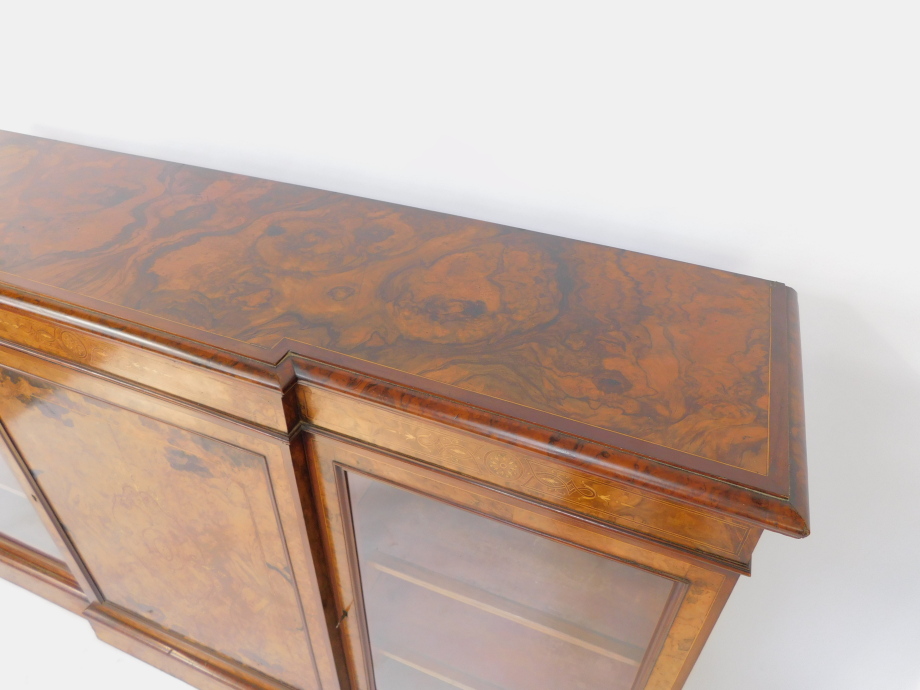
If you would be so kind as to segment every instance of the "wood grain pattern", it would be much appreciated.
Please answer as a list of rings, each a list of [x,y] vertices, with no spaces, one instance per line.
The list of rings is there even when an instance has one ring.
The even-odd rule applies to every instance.
[[[802,364],[802,347],[797,294],[790,288],[787,292],[789,319],[789,385],[790,389],[789,400],[789,437],[791,475],[789,494],[790,503],[801,517],[803,523],[807,525],[810,519],[808,489],[804,391],[804,376]]]
[[[669,541],[743,563],[746,559],[745,546],[751,528],[743,523],[656,498],[586,473],[574,471],[543,456],[523,452],[405,414],[389,411],[355,399],[316,388],[300,386],[298,390],[304,415],[314,425],[426,461],[462,474],[523,493],[599,519]]]
[[[322,400],[323,390],[346,396],[361,409],[367,404],[473,436],[479,439],[542,456],[558,466],[579,473],[585,473],[692,506],[796,537],[807,536],[809,527],[789,498],[747,488],[632,452],[589,441],[561,430],[529,424],[439,396],[430,395],[377,378],[295,357],[285,360],[292,364],[299,384],[288,390],[289,408],[300,408],[300,415],[310,425],[323,417],[322,407],[310,402],[315,390]],[[750,556],[753,543],[744,549],[745,559]],[[336,421],[335,428],[348,421]]]
[[[265,457],[158,421],[5,367],[0,368],[0,416],[61,521],[106,600],[297,687],[314,687],[311,657],[266,468]]]
[[[583,423],[764,476],[770,470],[771,284],[762,280],[530,232],[326,192],[8,134],[0,135],[0,269],[9,274],[205,331],[240,344],[246,353],[301,342]]]
[[[152,352],[59,323],[49,318],[39,318],[12,308],[0,306],[0,338],[13,343],[24,345],[83,366],[90,367],[176,396],[279,431],[287,431],[287,425],[280,400],[281,392],[236,379]]]
[[[437,685],[467,663],[406,646],[403,633],[386,640],[386,656],[371,656],[360,573],[398,591],[414,588],[465,612],[446,616],[499,665],[500,645],[477,640],[475,619],[487,613],[536,633],[621,664],[620,686],[664,690],[680,687],[764,528],[799,537],[809,533],[800,337],[795,293],[781,284],[591,244],[371,200],[0,132],[0,444],[61,550],[67,568],[0,539],[0,573],[84,613],[100,637],[203,688],[373,690],[372,665],[382,660],[396,687]],[[359,566],[352,500],[362,474],[414,492],[522,530],[527,538],[562,544],[555,580],[591,579],[576,557],[591,552],[619,562],[623,572],[660,575],[670,592],[647,620],[590,606],[584,619],[608,618],[620,631],[574,625],[568,616],[583,593],[571,587],[552,609],[537,596],[508,606],[508,591],[436,566],[437,540],[412,539],[414,558],[375,547],[367,568]],[[602,576],[604,596],[617,600],[630,576]],[[477,532],[469,527],[457,541],[469,557]],[[529,676],[531,686],[552,677],[548,672]],[[459,669],[460,685],[479,687]],[[391,519],[400,501],[381,510]]]
[[[147,620],[136,616],[125,610],[109,604],[93,604],[87,608],[84,614],[99,639],[176,677],[201,690],[293,690],[292,686],[255,671],[183,638],[178,638]]]

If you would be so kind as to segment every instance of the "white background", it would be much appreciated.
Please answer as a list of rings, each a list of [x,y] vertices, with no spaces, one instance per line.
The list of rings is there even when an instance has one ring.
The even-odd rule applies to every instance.
[[[803,329],[813,535],[802,542],[766,533],[754,558],[754,578],[740,582],[686,686],[689,690],[868,690],[916,690],[920,685],[920,282],[917,263],[920,246],[920,19],[914,2],[710,2],[406,2],[133,2],[4,2],[0,14],[0,128],[367,196],[606,244],[785,282],[799,291]],[[86,622],[0,581],[0,677],[7,688],[179,688],[185,685],[94,640]]]

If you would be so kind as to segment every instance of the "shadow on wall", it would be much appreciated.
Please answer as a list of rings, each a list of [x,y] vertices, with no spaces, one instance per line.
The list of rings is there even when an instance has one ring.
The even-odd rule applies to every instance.
[[[686,690],[758,689],[917,690],[920,666],[920,514],[920,378],[853,308],[825,296],[801,294],[812,536],[800,542],[766,532],[754,559],[754,578],[741,580],[686,686]]]

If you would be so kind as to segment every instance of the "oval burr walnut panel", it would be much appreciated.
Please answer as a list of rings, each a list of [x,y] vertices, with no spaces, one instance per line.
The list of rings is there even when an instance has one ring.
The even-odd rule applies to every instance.
[[[0,275],[6,283],[47,291],[65,299],[274,364],[289,350],[312,356],[326,352],[478,397],[489,409],[512,405],[515,414],[578,424],[585,435],[670,462],[789,497],[786,289],[774,282],[527,231],[323,191],[0,132]]]
[[[265,458],[254,452],[150,417],[4,366],[0,368],[0,418],[68,535],[103,599],[297,688],[317,688],[309,642]]]

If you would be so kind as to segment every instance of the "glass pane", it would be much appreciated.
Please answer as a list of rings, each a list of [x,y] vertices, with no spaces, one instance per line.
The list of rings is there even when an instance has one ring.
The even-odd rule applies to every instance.
[[[20,485],[4,459],[0,456],[0,533],[55,558],[62,558],[59,550],[41,521],[32,503],[22,490]]]
[[[378,690],[446,690],[450,688],[500,690],[629,690],[674,586],[666,578],[351,472],[349,486],[367,618]]]

